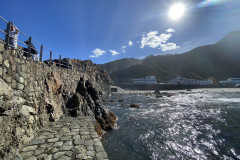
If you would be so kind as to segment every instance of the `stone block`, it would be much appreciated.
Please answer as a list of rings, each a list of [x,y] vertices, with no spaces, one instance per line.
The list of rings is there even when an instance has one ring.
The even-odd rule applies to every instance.
[[[36,145],[45,143],[45,139],[35,139],[31,141],[28,145]]]
[[[36,145],[32,145],[34,146],[28,146],[22,149],[22,151],[26,151],[24,152],[29,151],[33,151],[37,149],[39,147]]]
[[[15,58],[15,62],[18,64],[20,64],[21,63],[19,58]]]
[[[83,144],[84,144],[84,142],[80,137],[80,135],[77,135],[73,137],[74,141],[74,144],[78,145]]]
[[[25,86],[28,86],[29,83],[28,80],[25,80],[24,83]]]
[[[27,158],[32,156],[34,152],[32,151],[28,151],[30,152],[22,152],[21,154],[22,158],[26,159]]]
[[[30,115],[29,117],[28,115],[28,120],[30,124],[33,124],[35,119],[34,118],[34,117]]]
[[[104,152],[100,152],[96,154],[96,156],[97,160],[107,159],[105,158],[107,158],[107,154]]]
[[[10,84],[11,84],[11,80],[12,80],[11,76],[6,76],[6,81]]]
[[[48,139],[47,142],[55,142],[59,141],[59,138],[51,138],[53,139]]]
[[[17,89],[19,90],[23,90],[24,89],[24,85],[20,83],[17,83]]]
[[[3,57],[2,59],[2,54],[0,54],[0,65],[2,65]]]
[[[63,142],[55,142],[53,146],[57,147],[61,147],[63,144]]]
[[[68,151],[72,149],[74,147],[72,146],[64,146],[60,147],[60,150],[63,151]]]
[[[63,154],[64,156],[65,152],[58,152],[54,154],[53,157],[55,159],[59,159]]]
[[[34,156],[32,156],[26,159],[24,160],[39,160]]]
[[[0,95],[5,95],[9,97],[9,98],[13,95],[13,91],[11,87],[9,87],[7,83],[5,83],[1,78],[0,81],[0,87],[1,85],[0,90]]]
[[[23,72],[20,72],[20,75],[25,79],[29,78],[28,77],[27,73]]]
[[[36,114],[36,112],[34,108],[30,106],[24,105],[23,104],[19,112],[23,114],[25,116],[29,116],[31,112],[31,114]]]
[[[9,60],[5,60],[4,63],[4,67],[5,65],[8,69],[10,67]]]
[[[1,67],[0,69],[0,77],[2,77],[3,73],[3,71]]]
[[[24,79],[25,78],[21,77],[19,78],[19,82],[23,84],[24,83]]]

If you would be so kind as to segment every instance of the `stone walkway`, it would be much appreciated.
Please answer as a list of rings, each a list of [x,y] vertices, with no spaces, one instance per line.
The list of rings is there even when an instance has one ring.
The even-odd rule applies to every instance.
[[[29,143],[27,147],[23,148],[20,154],[23,160],[89,160],[93,159],[94,160],[106,160],[108,159],[107,155],[97,134],[91,122],[90,118],[86,117],[74,118],[70,117],[66,117],[56,122],[54,122],[42,129],[37,138],[36,138]],[[15,160],[21,160],[21,157],[16,157]]]

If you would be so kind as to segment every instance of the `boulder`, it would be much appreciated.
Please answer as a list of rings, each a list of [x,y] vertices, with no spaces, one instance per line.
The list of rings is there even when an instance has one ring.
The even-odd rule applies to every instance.
[[[136,104],[130,104],[130,108],[139,108],[140,106]]]
[[[119,99],[118,102],[124,102],[126,100],[122,99]]]

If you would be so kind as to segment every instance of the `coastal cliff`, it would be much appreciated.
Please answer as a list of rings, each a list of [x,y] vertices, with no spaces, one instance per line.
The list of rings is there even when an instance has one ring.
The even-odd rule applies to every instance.
[[[73,67],[72,69],[68,69],[57,66],[54,63],[50,66],[42,62],[36,62],[23,56],[23,51],[20,47],[15,53],[3,49],[3,44],[0,44],[0,128],[0,158],[10,158],[15,156],[17,152],[18,152],[35,137],[38,131],[44,126],[54,121],[58,121],[63,116],[71,116],[75,117],[80,116],[90,116],[93,124],[100,135],[114,127],[116,122],[116,117],[107,107],[102,104],[99,94],[110,94],[110,88],[111,80],[106,71],[90,61],[72,60],[70,62]]]

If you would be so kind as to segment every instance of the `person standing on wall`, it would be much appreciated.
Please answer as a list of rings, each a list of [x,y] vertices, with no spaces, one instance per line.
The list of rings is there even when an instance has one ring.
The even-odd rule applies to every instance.
[[[13,54],[17,48],[17,42],[19,31],[14,25],[11,21],[10,23],[10,27],[9,38],[9,45],[10,43],[12,50],[13,48]]]

